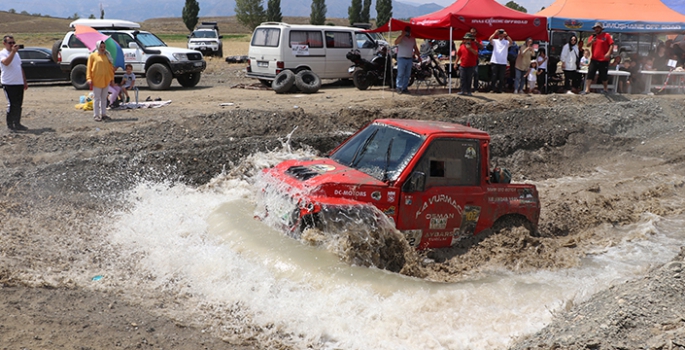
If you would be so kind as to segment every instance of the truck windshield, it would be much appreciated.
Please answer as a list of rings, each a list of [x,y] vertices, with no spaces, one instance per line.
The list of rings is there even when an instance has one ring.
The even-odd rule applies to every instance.
[[[399,128],[383,124],[371,124],[353,137],[331,155],[330,158],[342,164],[361,171],[381,181],[394,181],[408,164],[425,139],[419,135]]]
[[[202,30],[200,31],[196,31],[192,33],[191,37],[194,38],[217,38],[217,36],[216,32],[207,30]]]
[[[136,39],[144,46],[142,47],[166,47],[167,45],[160,39],[158,37],[151,33],[145,32],[141,32],[136,35]]]

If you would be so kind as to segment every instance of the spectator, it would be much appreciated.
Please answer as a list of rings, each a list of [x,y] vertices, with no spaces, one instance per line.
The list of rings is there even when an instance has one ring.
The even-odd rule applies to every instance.
[[[4,50],[0,51],[0,61],[1,65],[0,82],[2,84],[8,104],[6,118],[7,125],[10,132],[25,131],[29,129],[20,123],[24,93],[28,86],[18,53],[19,46],[11,35],[5,35],[3,39]]]
[[[618,80],[618,89],[619,93],[627,93],[631,92],[630,85],[630,80],[628,76],[620,76]],[[619,68],[620,71],[630,72],[631,61],[630,58],[628,58],[624,60],[623,61]]]
[[[580,70],[586,70],[588,69],[591,57],[591,55],[590,50],[586,49],[584,50],[583,51],[583,57],[581,57],[580,62]]]
[[[535,88],[537,81],[537,60],[531,60],[529,64],[529,68],[527,72],[525,73],[524,78],[525,80],[527,77],[528,86],[527,93],[540,93],[538,92],[540,91]]]
[[[87,63],[87,82],[93,91],[94,97],[93,101],[94,121],[111,120],[106,114],[106,103],[109,89],[108,88],[114,84],[114,68],[112,64],[112,59],[106,48],[104,41],[97,41],[97,50],[90,54]]]
[[[460,92],[457,94],[468,96],[472,96],[471,84],[473,80],[473,75],[476,69],[478,62],[478,53],[477,44],[473,41],[475,39],[471,33],[466,33],[462,42],[457,52],[457,62],[454,64],[459,66],[460,80]]]
[[[548,58],[546,55],[546,50],[542,48],[538,50],[537,65],[538,70],[537,74],[537,78],[538,90],[543,94],[547,94],[547,72]]]
[[[507,62],[507,57],[508,49],[512,42],[511,38],[507,34],[504,29],[497,29],[489,38],[489,42],[493,45],[493,50],[490,62],[492,71],[491,90],[496,93],[502,93],[504,89],[505,77]]]
[[[125,74],[123,75],[121,83],[120,82],[122,96],[125,96],[125,102],[129,103],[130,99],[128,90],[135,88],[135,75],[132,71],[132,64],[125,64]]]
[[[482,40],[479,39],[477,29],[472,27],[469,32],[473,37],[472,41],[476,44],[478,50],[482,50],[483,48]],[[474,72],[473,77],[473,87],[472,91],[475,92],[479,90],[479,62],[477,62]]]
[[[591,83],[595,76],[598,75],[598,81],[602,83],[603,87],[602,93],[608,94],[608,66],[614,42],[610,34],[603,32],[603,25],[601,22],[597,22],[593,27],[595,33],[591,35],[587,44],[591,47],[592,54],[587,76],[586,85],[583,94],[590,93]]]
[[[654,57],[654,67],[656,70],[663,71],[667,71],[671,68],[668,65],[669,57],[670,57],[667,53],[666,46],[662,44],[657,47],[657,49],[656,53]]]
[[[564,88],[567,94],[571,94],[577,91],[580,82],[578,70],[579,68],[577,65],[580,58],[580,52],[577,44],[578,40],[576,35],[572,35],[569,39],[568,43],[563,46],[560,57],[561,65],[564,75]]]
[[[515,65],[516,70],[514,84],[514,94],[522,93],[526,82],[525,78],[530,68],[530,63],[533,56],[534,50],[532,45],[533,41],[532,38],[527,38],[523,46],[520,47],[516,60]]]
[[[408,93],[408,83],[410,78],[413,59],[419,51],[416,45],[416,39],[411,36],[411,26],[406,26],[399,37],[393,42],[398,46],[397,59],[397,69],[398,67],[396,83],[397,92],[401,94],[404,93]]]

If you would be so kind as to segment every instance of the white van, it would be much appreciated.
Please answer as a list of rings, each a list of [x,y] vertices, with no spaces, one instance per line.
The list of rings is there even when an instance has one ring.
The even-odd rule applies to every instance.
[[[337,26],[305,25],[291,25],[286,23],[266,22],[255,28],[249,48],[248,59],[247,76],[258,79],[263,83],[269,85],[276,75],[284,70],[290,70],[296,72],[303,70],[310,70],[318,75],[322,79],[336,79],[351,78],[348,69],[352,63],[345,57],[349,51],[358,49],[363,57],[369,60],[374,56],[377,44],[374,38],[360,28]]]

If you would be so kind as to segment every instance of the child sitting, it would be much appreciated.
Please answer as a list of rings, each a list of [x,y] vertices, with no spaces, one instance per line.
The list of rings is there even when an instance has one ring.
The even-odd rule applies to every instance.
[[[130,98],[127,90],[133,89],[135,85],[135,74],[132,73],[132,64],[126,64],[125,68],[127,72],[123,76],[120,84],[121,86],[121,98],[123,101],[125,96],[125,102],[129,103]]]

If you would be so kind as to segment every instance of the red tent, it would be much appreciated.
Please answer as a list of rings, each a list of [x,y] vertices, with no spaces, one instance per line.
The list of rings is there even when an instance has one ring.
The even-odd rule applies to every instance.
[[[412,35],[417,38],[435,39],[442,40],[447,40],[451,39],[449,33],[449,27],[440,28],[430,27],[431,26],[416,25],[396,19],[392,19],[382,26],[368,31],[369,32],[386,32],[401,31],[407,26],[411,27]],[[453,28],[453,40],[461,39],[465,33],[464,28]]]
[[[542,16],[526,14],[509,8],[498,3],[494,0],[458,0],[451,5],[439,11],[411,19],[412,29],[420,27],[430,28],[431,33],[442,34],[440,38],[434,39],[444,39],[444,32],[449,38],[449,28],[454,29],[453,38],[460,39],[472,26],[478,30],[479,39],[487,39],[496,29],[504,28],[513,40],[523,40],[530,37],[536,40],[548,40],[547,18]]]

